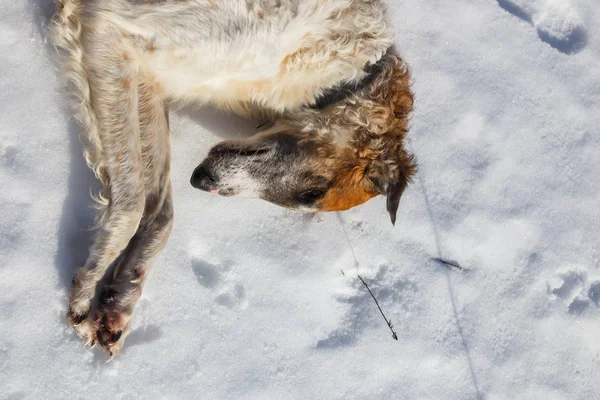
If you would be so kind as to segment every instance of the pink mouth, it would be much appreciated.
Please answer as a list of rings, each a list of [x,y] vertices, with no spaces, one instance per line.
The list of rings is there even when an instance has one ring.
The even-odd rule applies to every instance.
[[[215,195],[219,195],[219,190],[217,189],[213,189],[215,190],[210,190],[209,193]]]

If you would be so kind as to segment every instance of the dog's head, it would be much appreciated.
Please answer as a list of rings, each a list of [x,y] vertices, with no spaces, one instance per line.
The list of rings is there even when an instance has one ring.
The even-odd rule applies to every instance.
[[[399,57],[389,55],[382,72],[369,88],[349,99],[342,105],[303,115],[301,110],[293,116],[287,116],[289,124],[282,123],[248,139],[223,141],[212,148],[207,157],[194,171],[191,182],[194,187],[219,195],[257,197],[287,208],[311,212],[345,210],[363,203],[380,194],[387,196],[387,209],[394,224],[400,198],[415,171],[413,159],[403,147],[409,113],[412,109],[413,95],[409,86],[409,71]]]
[[[239,196],[260,198],[290,209],[312,212],[345,210],[361,204],[382,193],[388,197],[388,210],[394,224],[399,200],[414,171],[412,158],[401,149],[395,165],[375,157],[367,150],[359,151],[325,139],[320,135],[283,130],[259,135],[248,139],[224,141],[213,147],[206,158],[195,170],[190,183],[198,189],[224,196]]]

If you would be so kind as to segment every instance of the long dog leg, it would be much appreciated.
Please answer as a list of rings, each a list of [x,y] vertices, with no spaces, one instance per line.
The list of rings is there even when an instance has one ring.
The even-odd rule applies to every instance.
[[[132,318],[135,305],[141,294],[142,287],[152,262],[165,245],[171,232],[173,213],[172,192],[170,178],[170,143],[168,121],[165,107],[156,87],[152,85],[152,79],[141,78],[142,83],[138,86],[140,126],[142,149],[142,163],[144,167],[145,207],[139,227],[115,266],[112,277],[108,278],[100,292],[93,318],[99,328],[96,334],[99,344],[114,356],[119,352],[129,331],[129,322]]]
[[[92,341],[96,332],[95,324],[90,311],[98,282],[102,279],[112,263],[126,247],[137,230],[144,211],[145,201],[144,174],[142,160],[142,149],[138,108],[137,79],[135,70],[123,52],[89,43],[90,51],[95,52],[94,59],[103,63],[87,65],[92,104],[98,123],[102,154],[105,161],[106,185],[104,191],[109,203],[102,223],[97,233],[86,264],[76,272],[71,293],[68,316],[80,336],[88,341]]]

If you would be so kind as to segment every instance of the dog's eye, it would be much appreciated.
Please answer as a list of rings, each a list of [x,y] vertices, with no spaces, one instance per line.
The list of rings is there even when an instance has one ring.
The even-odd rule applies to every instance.
[[[267,147],[261,148],[244,148],[230,147],[218,145],[212,149],[210,153],[212,156],[223,157],[227,156],[231,157],[238,156],[253,156],[258,155],[269,152],[271,150]]]
[[[245,156],[253,156],[263,154],[268,152],[271,150],[268,148],[258,148],[254,149],[243,149],[238,151],[238,155]]]
[[[324,197],[327,191],[327,189],[320,188],[317,188],[313,189],[307,190],[299,194],[298,199],[298,201],[302,204],[311,204]]]

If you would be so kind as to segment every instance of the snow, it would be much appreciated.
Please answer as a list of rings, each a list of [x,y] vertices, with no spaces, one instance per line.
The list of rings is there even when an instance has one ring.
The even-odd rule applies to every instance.
[[[600,13],[591,0],[393,1],[390,10],[397,27],[399,47],[412,67],[417,98],[409,145],[419,160],[420,171],[401,201],[396,228],[390,225],[383,197],[341,214],[322,214],[310,217],[255,200],[211,196],[191,188],[188,178],[211,144],[253,129],[248,123],[210,111],[185,111],[171,116],[176,217],[174,231],[147,284],[122,354],[106,365],[107,354],[85,348],[65,322],[66,298],[74,268],[85,261],[92,220],[90,189],[95,183],[81,156],[78,129],[59,95],[55,70],[44,47],[43,28],[53,7],[49,0],[0,0],[0,183],[0,399],[38,398],[375,399],[600,399],[600,211],[600,111]],[[371,298],[356,276],[357,271],[368,282],[400,338],[395,342]],[[456,272],[434,260],[437,256],[460,264],[465,270]]]

